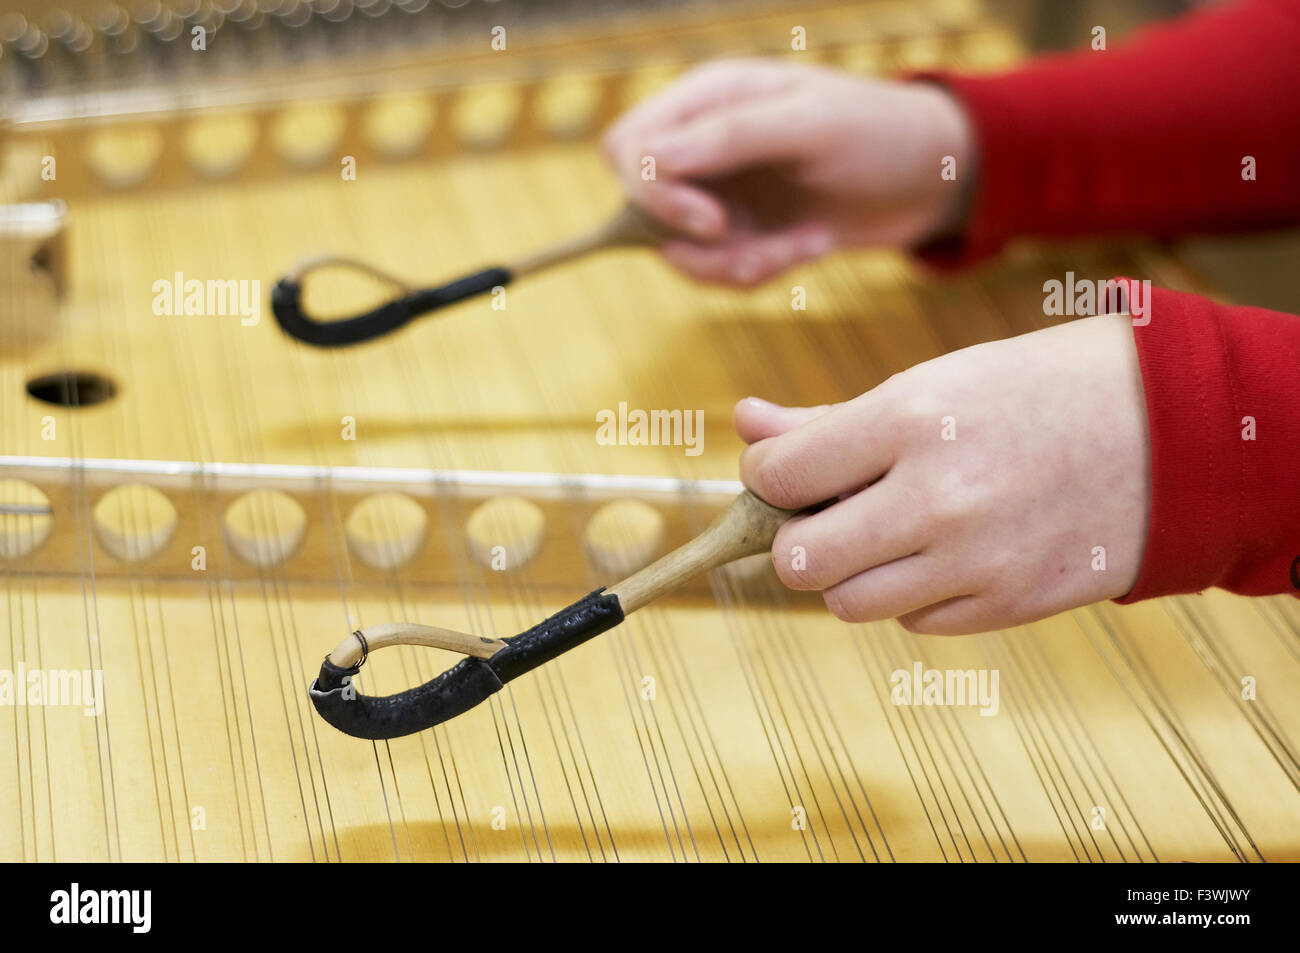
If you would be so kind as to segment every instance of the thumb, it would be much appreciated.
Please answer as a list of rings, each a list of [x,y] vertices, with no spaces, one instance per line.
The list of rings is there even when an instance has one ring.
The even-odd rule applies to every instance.
[[[737,402],[733,414],[733,422],[738,435],[748,444],[782,434],[826,413],[834,405],[821,405],[813,407],[786,407],[755,397],[750,397]]]

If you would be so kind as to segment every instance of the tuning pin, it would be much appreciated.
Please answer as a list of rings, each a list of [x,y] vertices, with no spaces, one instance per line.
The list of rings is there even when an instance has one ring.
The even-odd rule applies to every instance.
[[[302,56],[306,48],[307,29],[312,18],[312,10],[305,0],[282,0],[272,12],[277,28],[277,55]]]
[[[11,60],[17,85],[23,90],[38,89],[45,85],[42,59],[48,50],[48,39],[43,31],[20,13],[10,12],[0,19],[0,43]]]
[[[45,30],[51,45],[48,70],[58,83],[82,83],[93,76],[94,45],[95,33],[83,19],[62,8],[56,8],[47,14],[44,21]]]
[[[181,22],[180,37],[176,44],[176,57],[182,67],[190,72],[208,75],[220,69],[229,58],[231,52],[225,43],[217,42],[216,38],[225,23],[225,14],[209,0],[174,0],[173,11]]]
[[[269,7],[278,0],[216,0],[216,6],[225,18],[224,29],[234,36],[230,42],[222,44],[232,68],[238,71],[246,65],[258,65],[269,59],[274,50],[274,40]]]
[[[152,72],[162,72],[171,75],[174,68],[175,50],[184,28],[184,23],[170,7],[165,6],[158,0],[136,0],[132,7],[132,19],[139,28],[141,40],[140,53],[145,68]]]
[[[354,0],[315,0],[314,6],[320,26],[319,28],[327,55],[345,55],[356,52],[364,43],[364,34],[358,30],[352,21],[355,10]]]
[[[139,46],[139,30],[124,7],[117,2],[103,2],[92,13],[92,25],[101,47],[105,52],[102,67],[106,76],[115,76],[137,51]]]

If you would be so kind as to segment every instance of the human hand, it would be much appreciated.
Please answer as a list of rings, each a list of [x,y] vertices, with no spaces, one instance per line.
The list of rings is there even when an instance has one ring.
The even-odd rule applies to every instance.
[[[799,262],[813,259],[837,245],[913,245],[957,228],[975,174],[972,135],[961,107],[945,90],[931,84],[865,80],[825,68],[762,60],[719,61],[695,69],[621,118],[605,135],[606,153],[632,201],[653,216],[688,236],[664,244],[666,260],[694,278],[752,286]],[[947,154],[957,157],[957,180],[941,179],[941,161]],[[654,179],[643,179],[644,158],[654,158]]]
[[[1129,592],[1137,578],[1145,541],[1151,487],[1145,399],[1129,315],[1103,315],[951,353],[901,372],[854,400],[824,408],[782,408],[749,398],[737,404],[734,423],[748,446],[740,459],[744,485],[775,506],[796,509],[839,497],[839,502],[813,515],[792,518],[781,528],[771,551],[778,576],[790,588],[822,590],[829,610],[847,622],[897,618],[910,631],[941,634],[971,633],[1013,626]]]

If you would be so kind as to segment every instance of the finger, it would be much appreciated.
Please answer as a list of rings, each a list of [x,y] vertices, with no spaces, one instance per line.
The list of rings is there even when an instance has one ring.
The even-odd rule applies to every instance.
[[[804,134],[808,119],[804,105],[796,96],[779,96],[741,103],[711,111],[682,126],[650,137],[645,143],[646,153],[654,156],[658,174],[678,178],[692,178],[717,176],[757,165],[789,161],[806,155],[817,146],[812,137]]]
[[[712,62],[692,69],[657,93],[636,104],[611,125],[604,136],[607,151],[619,152],[617,147],[631,140],[643,140],[647,134],[671,129],[713,109],[751,99],[768,96],[778,89],[787,88],[796,77],[796,70],[788,64],[778,64],[763,59],[736,59]]]
[[[825,413],[832,405],[822,405],[814,407],[786,407],[755,397],[749,397],[737,403],[733,412],[733,423],[738,434],[747,444],[781,434]]]
[[[991,631],[1006,627],[1008,623],[1002,619],[996,608],[986,599],[973,595],[966,594],[940,601],[902,613],[898,613],[898,621],[908,631],[919,634],[946,635],[963,635]]]
[[[839,619],[849,622],[868,622],[907,616],[915,611],[966,595],[960,583],[934,558],[922,552],[870,569],[824,590],[823,597],[828,609]]]
[[[899,618],[900,623],[910,631],[923,634],[952,635],[974,634],[1002,630],[1028,624],[1053,615],[1061,610],[1061,603],[1051,598],[1035,598],[1035,592],[1012,593],[985,591],[978,595],[968,595],[917,609]],[[1085,604],[1088,599],[1077,599],[1076,603]]]
[[[668,88],[630,110],[607,131],[603,140],[607,157],[632,201],[661,222],[701,239],[716,239],[725,229],[725,210],[714,196],[702,189],[666,177],[645,178],[645,159],[653,157],[646,145],[647,139],[679,127],[695,117],[789,86],[798,68],[756,60],[736,60],[709,64],[691,71]]]
[[[728,215],[725,207],[718,197],[696,185],[684,182],[658,181],[642,182],[638,176],[636,183],[624,185],[630,201],[653,218],[673,229],[702,241],[715,241],[724,235],[728,226]]]
[[[733,237],[716,244],[700,244],[684,240],[665,243],[662,249],[665,259],[675,267],[696,279],[746,287],[757,286],[793,266],[819,257],[832,247],[833,239],[829,228],[819,223],[808,222],[771,234]]]
[[[790,509],[806,507],[860,488],[880,478],[893,464],[896,458],[898,438],[893,425],[890,403],[878,388],[852,400],[832,407],[825,413],[785,433],[757,441],[743,450],[739,466],[742,480],[751,491],[774,506]]]
[[[919,508],[911,504],[910,493],[897,478],[887,478],[810,516],[791,519],[778,530],[772,550],[777,575],[787,587],[798,590],[822,590],[831,588],[857,575],[918,553],[932,542],[931,531]]]
[[[725,205],[719,197],[698,184],[660,175],[640,140],[629,139],[608,146],[610,162],[621,181],[628,200],[655,219],[670,227],[702,241],[715,241],[725,233],[728,217]]]

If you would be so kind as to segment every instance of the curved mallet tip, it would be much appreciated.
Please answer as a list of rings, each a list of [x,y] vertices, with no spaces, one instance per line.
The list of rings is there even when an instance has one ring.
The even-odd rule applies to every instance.
[[[338,644],[328,657],[329,662],[340,669],[349,669],[359,666],[369,652],[393,645],[419,645],[441,649],[476,658],[486,659],[507,646],[505,641],[443,628],[409,623],[386,623],[357,630]]]

